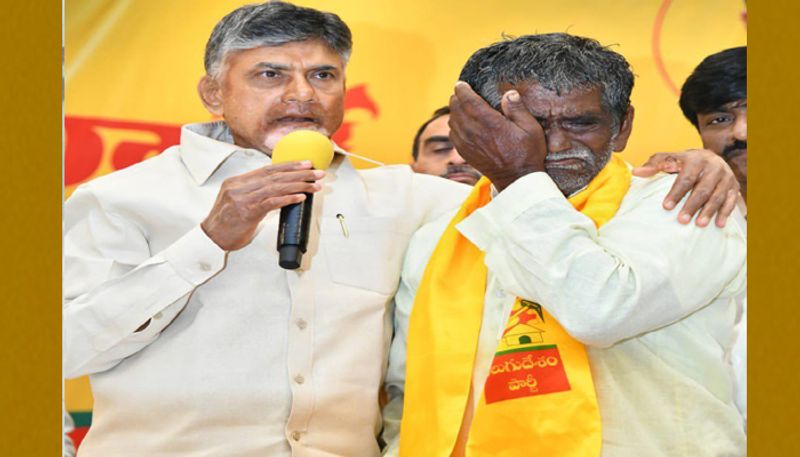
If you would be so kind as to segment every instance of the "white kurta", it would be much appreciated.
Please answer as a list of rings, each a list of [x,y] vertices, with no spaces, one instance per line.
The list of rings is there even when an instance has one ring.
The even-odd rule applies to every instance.
[[[277,266],[276,242],[278,210],[267,214],[254,241],[244,248],[227,254],[214,244],[198,226],[210,210],[223,180],[271,163],[268,155],[229,144],[223,123],[188,125],[182,131],[181,144],[141,163],[100,178],[78,188],[65,205],[64,366],[66,378],[90,374],[94,401],[93,423],[80,449],[80,456],[256,456],[371,456],[379,453],[376,435],[381,427],[378,396],[384,377],[391,334],[391,300],[397,287],[403,255],[412,232],[459,204],[470,188],[437,177],[415,174],[405,165],[358,171],[339,153],[314,200],[315,223],[302,270],[286,271]],[[150,318],[150,324],[141,332],[134,331]]]
[[[746,447],[742,419],[733,403],[733,379],[729,358],[740,306],[737,298],[746,287],[746,243],[741,215],[735,213],[724,229],[678,224],[674,213],[662,210],[661,202],[675,179],[667,174],[648,179],[635,178],[615,217],[598,230],[590,219],[573,208],[545,173],[533,173],[518,180],[456,227],[485,253],[489,275],[473,379],[475,401],[480,397],[497,344],[516,296],[534,300],[550,312],[574,338],[586,343],[602,418],[603,456],[744,456]],[[396,300],[396,336],[392,345],[387,382],[394,397],[386,412],[387,423],[397,425],[405,375],[405,338],[414,296],[428,258],[449,219],[447,215],[416,233],[409,247]],[[394,442],[391,426],[386,437]],[[523,450],[514,455],[530,455]]]

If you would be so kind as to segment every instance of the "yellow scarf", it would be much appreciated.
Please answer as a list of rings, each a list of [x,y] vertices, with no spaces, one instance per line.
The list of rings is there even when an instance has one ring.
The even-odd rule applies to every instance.
[[[466,456],[533,456],[585,457],[599,455],[601,444],[601,424],[587,356],[583,345],[569,336],[539,304],[517,298],[504,334],[501,338],[485,387],[470,427],[466,445]],[[411,457],[448,457],[454,448],[469,399],[478,337],[481,325],[487,273],[483,253],[455,229],[459,222],[491,200],[491,183],[483,177],[446,228],[430,258],[419,286],[409,324],[404,408],[401,430],[400,455]],[[600,226],[613,217],[630,185],[631,174],[626,163],[616,153],[584,190],[569,199],[570,203]]]

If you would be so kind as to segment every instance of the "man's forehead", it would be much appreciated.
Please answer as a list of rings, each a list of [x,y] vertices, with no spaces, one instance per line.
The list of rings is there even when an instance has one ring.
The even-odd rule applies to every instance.
[[[450,132],[450,128],[448,123],[450,116],[449,114],[444,114],[429,122],[423,131],[421,136],[424,138],[425,137],[436,135],[446,135]]]
[[[741,108],[746,108],[747,106],[747,100],[745,99],[741,99],[739,100],[734,101],[724,104],[722,107],[723,110],[733,110]]]
[[[746,110],[747,106],[747,99],[741,99],[726,103],[710,110],[697,113],[698,118],[705,118],[714,115],[718,113],[734,113],[735,111]]]
[[[269,63],[287,66],[300,61],[303,65],[332,65],[340,68],[344,66],[342,56],[328,46],[324,41],[313,39],[309,40],[290,42],[279,45],[267,45],[234,51],[227,56],[227,60],[236,59],[243,59],[253,65],[261,65]]]
[[[603,90],[601,86],[588,86],[576,87],[570,90],[557,90],[548,88],[535,81],[519,83],[505,87],[501,86],[502,91],[514,89],[520,93],[525,104],[533,114],[544,116],[552,115],[565,116],[575,116],[591,114],[601,115],[606,112],[602,99]]]

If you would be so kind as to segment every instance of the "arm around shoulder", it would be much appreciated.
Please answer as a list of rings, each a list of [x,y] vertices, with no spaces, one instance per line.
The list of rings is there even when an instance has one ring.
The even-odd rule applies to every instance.
[[[661,207],[661,201],[669,188],[670,180],[634,184],[615,217],[599,230],[590,219],[573,208],[546,175],[538,173],[526,177],[510,186],[488,205],[477,211],[460,225],[459,229],[486,253],[485,263],[506,289],[515,294],[538,302],[550,312],[572,336],[586,344],[603,347],[676,321],[707,305],[717,297],[736,294],[744,285],[746,269],[746,241],[737,224],[729,224],[724,228],[683,225]]]

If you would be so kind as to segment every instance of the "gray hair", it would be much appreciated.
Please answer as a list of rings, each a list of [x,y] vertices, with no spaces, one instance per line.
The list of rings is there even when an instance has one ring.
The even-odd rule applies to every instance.
[[[345,64],[349,58],[352,47],[351,29],[335,14],[298,6],[279,1],[272,1],[267,3],[246,5],[234,10],[219,21],[212,32],[205,49],[204,64],[207,74],[218,77],[222,69],[225,58],[232,52],[266,46],[278,46],[289,43],[317,39],[321,40],[332,50],[339,54]]]
[[[459,79],[466,82],[493,107],[499,110],[502,96],[499,86],[503,84],[515,85],[524,81],[530,82],[535,81],[546,89],[561,94],[577,89],[602,88],[602,107],[612,114],[616,128],[627,111],[634,82],[634,76],[626,59],[621,55],[602,46],[597,40],[561,33],[528,35],[502,41],[476,51],[465,64]]]

